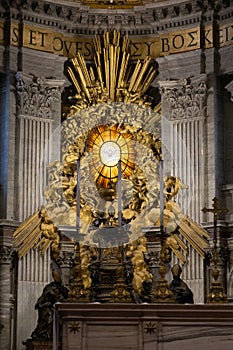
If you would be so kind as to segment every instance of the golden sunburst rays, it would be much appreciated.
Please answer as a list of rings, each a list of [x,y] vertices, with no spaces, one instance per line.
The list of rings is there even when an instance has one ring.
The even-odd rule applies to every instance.
[[[98,188],[111,188],[117,182],[118,176],[118,162],[121,161],[121,171],[124,178],[129,178],[135,166],[134,161],[135,154],[134,153],[134,143],[132,134],[129,132],[124,132],[124,126],[112,125],[113,126],[105,125],[99,125],[90,131],[87,141],[87,151],[92,153],[92,164],[91,171]]]
[[[106,200],[113,200],[117,197],[116,185],[118,177],[117,161],[121,158],[123,179],[127,179],[133,186],[135,194],[133,201],[133,205],[140,213],[146,202],[146,195],[147,191],[141,187],[141,177],[138,172],[138,167],[136,163],[140,163],[141,168],[147,168],[147,175],[150,177],[151,166],[147,164],[153,154],[158,161],[161,156],[161,142],[159,138],[150,133],[142,129],[141,124],[113,123],[109,122],[105,124],[99,124],[93,127],[76,138],[78,127],[74,127],[73,122],[66,135],[72,139],[70,146],[65,149],[60,166],[56,172],[52,167],[51,182],[47,191],[46,199],[50,202],[50,198],[55,205],[60,205],[60,201],[66,200],[68,206],[75,208],[76,204],[76,198],[75,194],[77,181],[76,165],[77,159],[81,160],[82,172],[84,168],[87,175],[83,174],[82,180],[86,176],[95,184],[95,190],[92,186],[92,191],[98,190],[99,195]],[[90,203],[89,198],[92,192],[85,193],[86,203]],[[152,152],[148,159],[146,148]],[[150,188],[153,187],[154,176],[150,183]],[[57,173],[61,174],[59,182]],[[89,182],[85,187],[90,186]],[[107,109],[108,104],[104,104]],[[60,192],[63,188],[62,196]],[[139,107],[144,111],[146,109]],[[101,114],[104,115],[104,109]],[[152,196],[150,202],[152,202]],[[139,199],[143,197],[143,200]]]
[[[97,36],[93,39],[94,55],[93,62],[88,66],[80,52],[76,57],[71,59],[68,64],[67,72],[77,92],[75,96],[75,104],[72,110],[74,114],[77,109],[84,109],[94,104],[106,102],[114,102],[135,103],[141,105],[149,106],[151,102],[147,101],[145,94],[151,84],[158,73],[158,66],[155,60],[148,56],[144,59],[140,59],[133,65],[130,61],[130,54],[129,50],[130,44],[130,39],[126,36],[121,36],[120,32],[116,30],[110,32],[106,32],[101,36]]]

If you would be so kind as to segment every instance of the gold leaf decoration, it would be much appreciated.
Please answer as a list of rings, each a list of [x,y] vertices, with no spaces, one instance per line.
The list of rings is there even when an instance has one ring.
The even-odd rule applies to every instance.
[[[94,49],[94,54],[93,63],[88,66],[80,52],[76,57],[71,59],[68,65],[67,70],[68,75],[72,82],[76,90],[75,98],[76,102],[72,107],[68,116],[72,115],[79,109],[83,109],[95,104],[106,102],[113,102],[134,103],[146,106],[150,106],[151,102],[147,99],[146,92],[154,79],[158,73],[158,65],[155,60],[148,56],[144,59],[139,59],[134,66],[130,61],[130,55],[129,48],[130,42],[127,36],[121,36],[120,32],[115,30],[111,32],[107,32],[102,36],[95,36],[93,41]]]
[[[63,123],[61,132],[62,144],[62,161],[56,161],[49,165],[49,185],[45,192],[46,199],[49,204],[24,222],[14,233],[15,243],[21,258],[32,248],[40,248],[43,254],[51,245],[53,252],[59,251],[59,237],[57,228],[52,221],[57,219],[56,224],[66,224],[75,225],[76,215],[76,195],[77,179],[76,164],[78,159],[87,157],[87,153],[93,151],[99,154],[99,149],[95,147],[96,143],[101,147],[101,134],[109,135],[109,140],[114,142],[122,137],[122,143],[129,167],[125,167],[126,176],[131,182],[133,195],[127,207],[123,209],[123,214],[128,221],[133,220],[149,204],[149,209],[158,199],[158,176],[156,169],[161,158],[161,141],[159,136],[161,128],[161,103],[157,104],[152,114],[152,104],[148,94],[148,89],[158,73],[158,64],[151,58],[139,59],[136,64],[130,61],[130,42],[127,36],[122,36],[117,30],[107,32],[102,36],[96,36],[93,41],[94,49],[94,56],[92,62],[86,63],[82,54],[68,61],[67,73],[75,89],[75,94],[72,105],[64,116],[66,120]],[[185,263],[188,252],[186,241],[204,258],[205,254],[205,249],[209,246],[207,240],[209,235],[206,231],[187,216],[182,216],[181,210],[171,198],[177,194],[180,188],[186,188],[177,177],[167,177],[165,181],[167,191],[164,215],[170,235],[166,243],[181,261]],[[89,201],[81,195],[80,202],[80,217],[86,226],[91,225],[96,218],[96,200],[98,193],[93,191],[92,185],[84,183],[89,196]],[[116,176],[116,168],[112,167],[111,171],[105,167],[99,168],[99,163],[94,163],[94,167],[98,174],[94,179],[98,186],[98,190],[108,188],[108,182],[102,179],[112,178],[112,171]],[[140,164],[134,164],[134,156],[130,144],[132,139],[141,151]],[[140,231],[139,238],[141,233],[142,221],[148,223],[146,215],[142,215],[141,220],[136,221],[132,231]],[[138,279],[137,290],[141,289],[141,279]],[[83,164],[83,170],[90,170],[89,165]],[[144,146],[151,151],[147,156],[144,151]],[[158,224],[158,218],[153,220],[153,224]],[[156,159],[156,165],[152,162],[151,158]],[[153,207],[153,216],[157,210]],[[135,267],[137,261],[135,257]]]
[[[44,208],[35,213],[21,224],[18,229],[15,230],[13,235],[14,239],[14,245],[18,251],[19,258],[21,258],[27,254],[32,248],[37,249],[38,247],[41,251],[42,255],[44,255],[48,248],[52,245],[53,254],[55,259],[59,249],[59,245],[60,239],[57,228],[52,222],[48,216]]]

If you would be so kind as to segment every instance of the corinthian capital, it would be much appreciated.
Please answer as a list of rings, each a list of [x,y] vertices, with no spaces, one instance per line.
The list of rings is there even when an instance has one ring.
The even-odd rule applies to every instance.
[[[21,114],[39,118],[44,118],[48,119],[52,118],[53,107],[54,103],[59,102],[64,83],[64,80],[49,79],[45,78],[32,76],[28,75],[18,72],[16,75],[16,82],[17,104],[19,114]]]
[[[163,113],[168,119],[173,120],[199,118],[204,115],[204,110],[206,106],[206,96],[207,92],[206,81],[206,75],[201,75],[200,77],[193,79],[187,79],[168,81],[159,81],[161,96],[162,94],[162,105]]]

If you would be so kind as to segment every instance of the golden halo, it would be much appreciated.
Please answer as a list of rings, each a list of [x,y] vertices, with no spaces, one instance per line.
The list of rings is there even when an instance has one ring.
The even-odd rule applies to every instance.
[[[118,176],[118,161],[121,160],[121,171],[124,178],[129,178],[135,166],[134,159],[135,158],[133,137],[130,132],[125,131],[124,126],[114,125],[111,126],[107,125],[99,125],[90,131],[87,141],[87,151],[92,153],[92,174],[98,187],[106,188],[110,188],[112,183],[116,183]]]

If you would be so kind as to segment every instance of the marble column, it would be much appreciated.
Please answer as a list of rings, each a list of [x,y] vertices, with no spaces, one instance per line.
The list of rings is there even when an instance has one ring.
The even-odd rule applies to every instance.
[[[53,160],[59,160],[60,156],[60,144],[59,133],[56,134],[56,138],[51,137],[61,122],[61,94],[64,83],[64,80],[60,80],[40,78],[36,78],[20,72],[16,75],[17,81],[17,100],[18,134],[17,136],[19,145],[18,166],[18,216],[19,221],[23,221],[41,207],[43,200],[43,193],[46,183],[46,166]]]
[[[206,107],[206,75],[201,75],[199,77],[187,80],[169,81],[160,81],[159,83],[162,96],[162,114],[163,118],[162,131],[162,138],[164,165],[164,174],[178,176],[184,184],[188,186],[188,190],[180,190],[177,198],[184,212],[191,216],[196,222],[201,222],[201,211],[204,201],[204,159],[203,155],[204,151],[204,125],[206,117],[205,113]]]
[[[22,342],[27,340],[31,335],[32,331],[35,329],[38,317],[38,313],[35,307],[36,302],[41,295],[44,287],[51,282],[51,273],[50,268],[51,264],[50,253],[50,249],[42,256],[40,251],[32,249],[26,256],[18,261],[18,270],[17,293],[17,350],[25,349]]]
[[[205,136],[206,104],[206,96],[207,92],[206,83],[206,77],[204,74],[197,77],[189,79],[162,81],[159,82],[162,99],[162,141],[164,165],[164,175],[171,175],[179,177],[184,184],[188,186],[188,189],[180,190],[176,200],[182,208],[182,212],[188,215],[198,223],[202,222],[202,214],[201,210],[204,203],[204,196],[205,180],[204,176],[205,170],[204,156],[205,148],[204,140]],[[184,265],[182,277],[193,291],[194,295],[195,301],[199,303],[204,301],[204,274],[203,261],[191,246],[189,249],[189,263]],[[172,264],[176,262],[176,258],[174,255]]]
[[[47,166],[51,161],[60,159],[60,133],[55,131],[59,128],[61,121],[61,95],[63,88],[64,80],[59,80],[32,76],[19,71],[16,75],[17,117],[17,131],[18,153],[17,157],[18,179],[17,193],[18,207],[18,220],[22,222],[31,215],[42,207],[44,202],[43,193],[46,186],[47,172]],[[35,327],[38,315],[34,308],[37,300],[46,284],[51,281],[50,264],[50,253],[48,250],[43,257],[39,250],[32,250],[18,262],[17,317],[17,321],[18,325],[17,330],[17,349],[22,349],[22,341],[25,341],[31,334]],[[57,137],[52,137],[55,132]],[[29,300],[26,304],[24,300]]]

